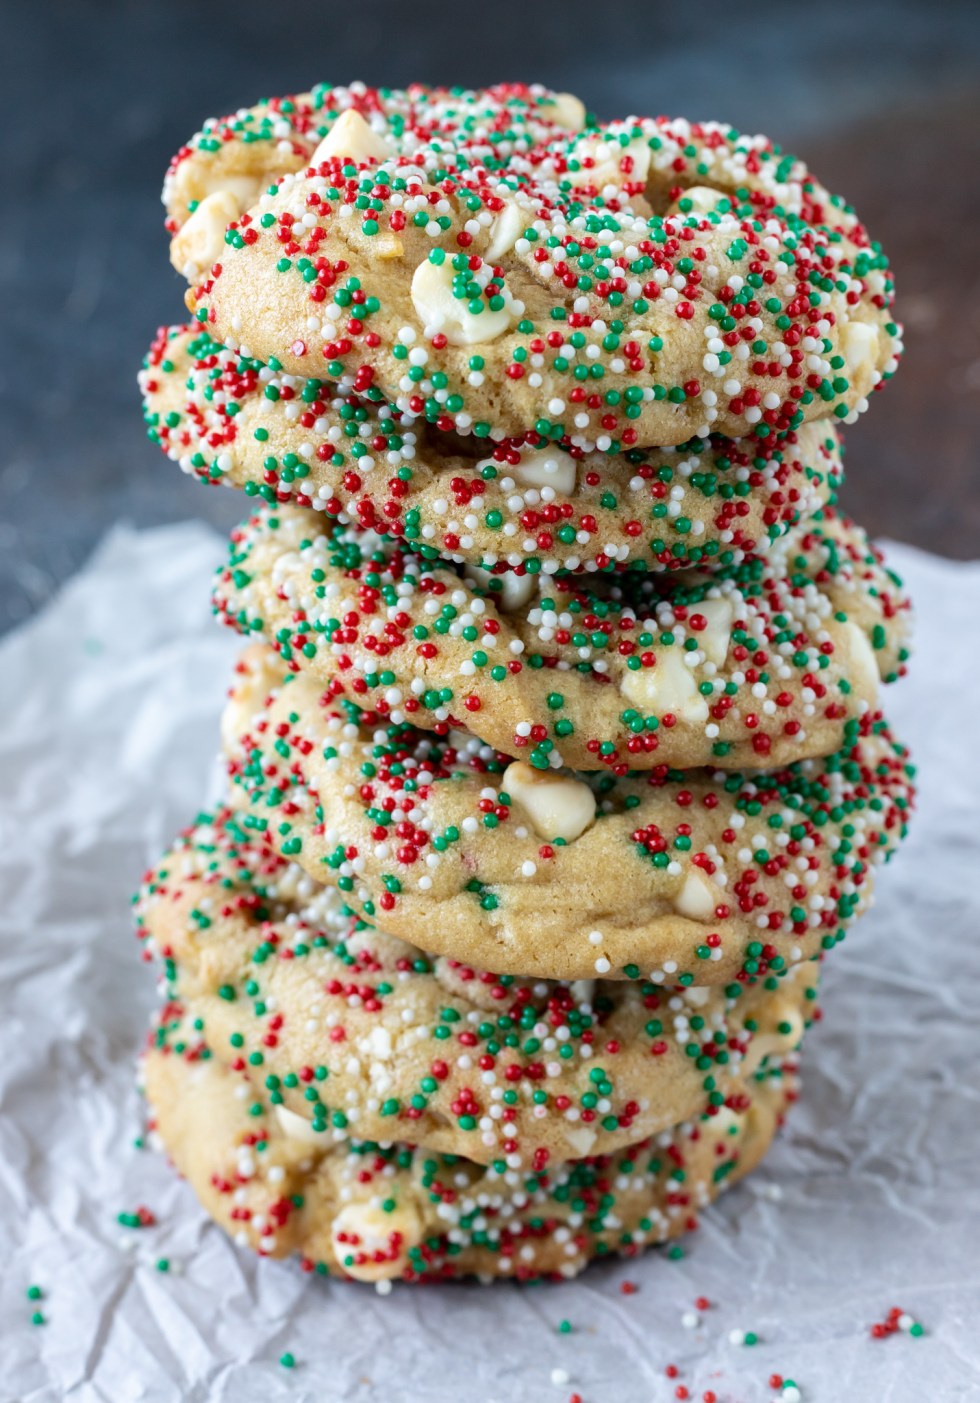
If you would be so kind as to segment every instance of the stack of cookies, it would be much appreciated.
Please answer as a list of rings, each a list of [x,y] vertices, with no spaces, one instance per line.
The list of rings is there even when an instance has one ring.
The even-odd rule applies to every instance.
[[[895,369],[900,350],[887,262],[849,207],[771,143],[715,123],[633,118],[600,127],[573,96],[516,84],[481,91],[324,86],[212,121],[175,156],[164,186],[173,265],[188,278],[191,324],[160,330],[140,377],[151,438],[190,475],[244,489],[252,507],[216,580],[214,609],[244,640],[222,726],[229,787],[224,808],[198,818],[145,880],[138,902],[139,934],[163,964],[164,1000],[141,1065],[155,1132],[210,1213],[238,1240],[270,1255],[300,1253],[307,1268],[360,1279],[574,1275],[590,1259],[670,1240],[762,1157],[796,1092],[797,1047],[816,1010],[820,962],[870,902],[874,876],[903,836],[912,798],[911,767],[878,708],[879,686],[905,670],[908,601],[859,526],[836,513],[842,431]]]

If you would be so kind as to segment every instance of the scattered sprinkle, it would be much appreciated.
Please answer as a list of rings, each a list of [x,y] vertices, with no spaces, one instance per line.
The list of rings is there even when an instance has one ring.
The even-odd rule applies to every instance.
[[[902,1332],[917,1338],[923,1336],[925,1332],[924,1327],[910,1314],[897,1307],[892,1307],[884,1321],[874,1323],[870,1328],[871,1338],[880,1339],[886,1338],[891,1334]]]

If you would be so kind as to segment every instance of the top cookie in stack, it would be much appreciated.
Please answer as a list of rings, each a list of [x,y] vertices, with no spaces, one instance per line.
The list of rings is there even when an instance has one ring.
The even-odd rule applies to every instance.
[[[181,153],[164,190],[175,232],[172,259],[193,281],[188,306],[225,343],[294,375],[335,381],[439,427],[486,438],[614,452],[652,445],[674,445],[715,432],[766,438],[820,417],[848,420],[895,365],[899,348],[886,261],[848,205],[828,193],[803,166],[760,139],[747,140],[721,125],[644,118],[586,127],[583,105],[566,96],[506,87],[482,93],[412,89],[404,94],[332,89],[242,114]]]

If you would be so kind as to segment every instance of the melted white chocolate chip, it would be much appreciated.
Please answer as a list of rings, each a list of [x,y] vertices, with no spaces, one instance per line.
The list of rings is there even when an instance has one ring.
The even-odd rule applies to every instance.
[[[275,1117],[281,1131],[290,1139],[309,1145],[323,1145],[328,1134],[326,1129],[320,1131],[314,1130],[312,1123],[303,1117],[282,1105],[275,1105],[274,1110]]]
[[[564,92],[554,94],[553,98],[542,106],[542,114],[557,125],[570,130],[579,130],[585,125],[586,111],[584,103],[574,94]]]
[[[520,575],[511,570],[496,575],[477,566],[468,565],[463,568],[467,578],[487,592],[501,612],[509,613],[524,608],[537,592],[537,581],[534,575],[527,573]]]
[[[566,1128],[563,1135],[569,1144],[576,1152],[576,1157],[581,1158],[587,1157],[592,1151],[597,1138],[596,1132],[584,1126],[573,1128]]]
[[[620,185],[645,181],[650,168],[651,150],[647,140],[641,136],[630,141],[625,146],[614,140],[604,141],[594,136],[585,136],[576,143],[569,155],[579,161],[590,158],[595,162],[578,170],[563,173],[561,179],[569,181],[573,188],[594,186],[599,189],[606,185]],[[629,157],[632,169],[623,171],[624,157]]]
[[[224,248],[224,237],[227,225],[239,217],[241,209],[237,196],[229,189],[221,189],[205,197],[174,237],[170,246],[170,259],[173,266],[180,273],[191,278],[197,278],[221,258]]]
[[[692,613],[697,613],[704,617],[707,626],[695,635],[700,649],[704,652],[706,660],[718,666],[724,663],[729,649],[731,636],[731,627],[734,616],[734,607],[727,598],[708,598],[692,608]]]
[[[533,222],[533,216],[525,213],[514,201],[507,201],[503,210],[498,214],[491,227],[491,239],[484,255],[485,261],[492,264],[504,254],[512,249],[526,227]]]
[[[359,163],[382,161],[392,154],[392,148],[386,140],[374,130],[356,110],[348,109],[340,115],[327,135],[322,139],[310,158],[310,164],[315,166],[333,157],[348,157]]]
[[[220,177],[220,182],[213,187],[232,194],[236,198],[240,211],[245,211],[258,201],[266,185],[271,182],[272,177],[268,177],[264,180],[258,176],[243,174],[228,174]]]
[[[227,753],[232,754],[253,720],[261,710],[266,696],[262,668],[265,651],[262,644],[252,644],[244,650],[239,660],[239,665],[220,722],[221,741]]]
[[[681,915],[693,920],[707,922],[712,920],[719,900],[719,894],[715,887],[699,868],[692,867],[686,874],[682,885],[678,893],[673,899],[675,910]]]
[[[783,1032],[777,1031],[757,1034],[753,1037],[742,1063],[742,1070],[745,1075],[754,1075],[766,1057],[788,1053],[796,1047],[803,1035],[804,1021],[799,1011],[788,1000],[778,1004],[773,1010],[774,1021],[787,1027],[788,1031]]]
[[[654,667],[624,671],[620,688],[624,695],[647,715],[654,714],[661,715],[669,713],[683,721],[698,722],[706,720],[709,714],[706,698],[701,695],[692,669],[684,661],[682,652],[677,646],[663,649],[657,653]]]
[[[864,629],[849,619],[843,626],[847,637],[849,648],[849,671],[856,689],[873,706],[877,699],[880,673],[875,653]]]
[[[879,341],[878,328],[862,321],[849,321],[843,329],[841,340],[842,350],[850,375],[870,381],[877,364]]]
[[[572,982],[571,987],[573,997],[578,1005],[586,1004],[591,1006],[595,996],[596,980],[588,979],[580,979]]]
[[[595,817],[595,796],[588,785],[570,776],[536,770],[522,760],[511,764],[503,774],[501,788],[524,810],[539,836],[551,840],[560,838],[567,842],[573,841],[590,827]]]
[[[338,1260],[348,1275],[357,1280],[370,1282],[393,1278],[401,1274],[407,1262],[409,1253],[422,1239],[423,1226],[417,1210],[411,1204],[402,1204],[390,1211],[372,1203],[346,1204],[335,1217],[331,1230],[334,1249]],[[347,1257],[367,1254],[369,1261],[348,1263]]]
[[[699,186],[695,185],[684,190],[681,195],[668,208],[667,214],[699,215],[707,213],[715,209],[719,201],[728,198],[723,192],[708,186]],[[691,207],[685,210],[681,209],[681,200],[690,201]]]
[[[170,200],[184,205],[199,204],[207,197],[215,193],[229,193],[237,200],[239,212],[248,209],[257,202],[265,189],[273,181],[273,176],[242,172],[236,173],[225,170],[220,164],[215,168],[202,169],[198,164],[184,161],[178,166],[170,185]]]
[[[442,264],[435,264],[427,259],[417,267],[411,283],[412,302],[428,335],[442,332],[450,344],[461,346],[490,342],[514,325],[517,315],[517,307],[505,286],[498,290],[505,304],[496,311],[485,305],[479,313],[470,312],[466,302],[453,296],[454,269],[448,257]]]
[[[575,459],[562,450],[553,447],[535,448],[528,447],[521,450],[521,461],[516,466],[508,466],[507,472],[522,486],[539,488],[549,486],[559,493],[566,495],[573,493],[577,484],[577,465]]]

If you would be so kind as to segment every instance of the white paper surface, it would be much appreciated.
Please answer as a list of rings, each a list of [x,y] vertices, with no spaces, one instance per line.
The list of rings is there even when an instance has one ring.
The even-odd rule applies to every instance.
[[[827,963],[823,1023],[811,1032],[804,1064],[804,1100],[763,1168],[709,1211],[678,1262],[657,1251],[633,1263],[602,1264],[564,1286],[397,1286],[387,1299],[365,1286],[307,1278],[295,1264],[262,1262],[229,1244],[158,1155],[132,1148],[142,1122],[132,1065],[156,994],[129,928],[128,900],[144,869],[215,792],[217,721],[236,641],[211,621],[208,582],[224,546],[210,530],[191,524],[141,533],[120,528],[42,614],[0,645],[0,1401],[202,1401],[355,1400],[367,1403],[568,1403],[657,1403],[684,1383],[695,1401],[711,1388],[721,1403],[776,1399],[771,1372],[795,1379],[807,1403],[933,1403],[980,1397],[980,1075],[977,1064],[980,993],[980,745],[976,739],[980,571],[894,546],[888,556],[918,600],[918,641],[910,679],[885,694],[892,719],[921,766],[921,801],[909,842],[880,880],[878,905]],[[926,1336],[871,1340],[868,1327],[896,1304],[924,1322]],[[143,1204],[158,1217],[155,1228],[121,1229],[115,1215]],[[713,1303],[693,1330],[680,1320],[700,1294]],[[737,1327],[760,1336],[753,1348],[728,1341]],[[24,1294],[36,1282],[46,1297],[34,1304]],[[288,1350],[297,1361],[290,1372],[277,1361]],[[49,1323],[29,1323],[38,1304]]]

